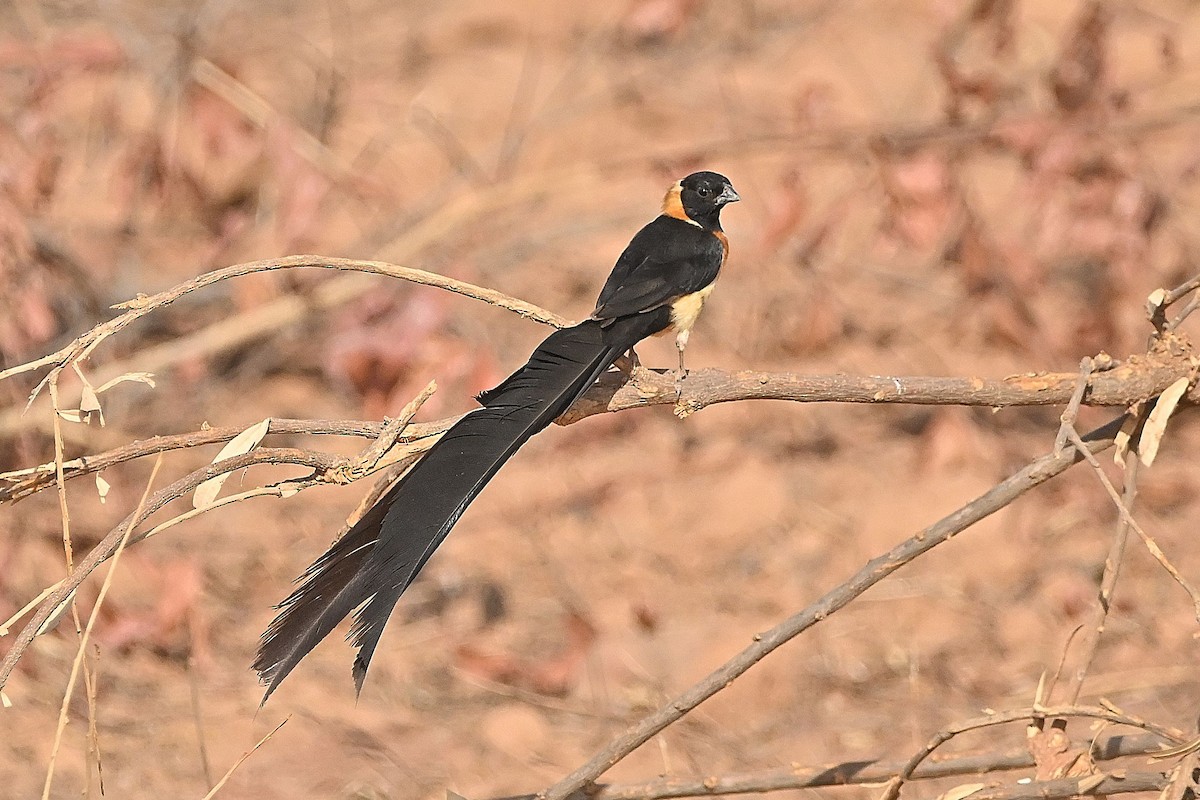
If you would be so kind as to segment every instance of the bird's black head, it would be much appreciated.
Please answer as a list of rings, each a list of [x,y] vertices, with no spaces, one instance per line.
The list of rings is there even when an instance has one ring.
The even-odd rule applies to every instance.
[[[709,230],[720,230],[719,214],[723,206],[740,199],[727,177],[714,172],[702,171],[689,175],[670,188],[663,204],[663,214],[693,222]]]

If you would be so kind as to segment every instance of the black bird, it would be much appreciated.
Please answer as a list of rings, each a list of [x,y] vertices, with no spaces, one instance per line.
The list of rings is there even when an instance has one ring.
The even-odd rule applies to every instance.
[[[262,636],[254,668],[267,688],[263,703],[291,671],[342,619],[357,609],[348,637],[358,650],[352,669],[356,692],[360,692],[370,661],[395,604],[474,498],[522,444],[566,411],[609,367],[644,338],[674,329],[679,353],[677,388],[685,376],[684,353],[690,332],[728,255],[728,242],[718,219],[723,206],[740,198],[726,177],[714,172],[697,172],[672,185],[663,201],[662,214],[639,231],[621,255],[604,286],[591,316],[577,325],[554,332],[533,352],[527,363],[499,385],[478,395],[482,407],[461,418],[349,531],[307,569],[299,585],[278,607],[281,611]]]

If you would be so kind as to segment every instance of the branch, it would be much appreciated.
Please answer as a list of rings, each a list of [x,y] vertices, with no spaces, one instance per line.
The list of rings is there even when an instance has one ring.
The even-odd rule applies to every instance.
[[[158,436],[136,441],[98,454],[85,456],[62,462],[64,479],[68,480],[101,471],[115,465],[158,453],[225,442],[242,432],[243,426],[223,426],[188,433]],[[328,435],[376,438],[382,431],[384,422],[345,420],[303,420],[272,417],[267,435],[284,434]],[[0,487],[0,502],[14,502],[52,485],[55,479],[55,463],[0,473],[0,481],[9,481],[13,485]],[[432,423],[411,423],[404,428],[405,441],[432,439],[459,418],[455,418]]]
[[[148,534],[144,532],[133,532],[126,537],[126,531],[137,528],[143,521],[173,500],[184,496],[205,481],[220,475],[260,464],[287,464],[310,467],[316,471],[314,477],[300,483],[308,485],[324,482],[319,476],[346,469],[352,464],[350,458],[292,448],[260,448],[253,451],[214,463],[192,472],[155,493],[143,504],[114,528],[78,562],[68,575],[46,599],[41,602],[32,618],[21,631],[0,666],[0,690],[4,687],[14,668],[47,619],[96,568],[114,553],[124,540],[128,546],[140,541]]]
[[[770,399],[797,402],[835,402],[1002,407],[1061,404],[1072,401],[1081,377],[1076,373],[1033,373],[1000,379],[933,377],[815,375],[707,369],[690,372],[676,411],[684,416],[713,404],[752,399]],[[1185,339],[1170,337],[1145,356],[1133,356],[1114,369],[1090,374],[1079,402],[1096,406],[1126,406],[1155,395],[1192,370],[1191,350]],[[674,379],[665,374],[638,368],[631,380],[618,370],[609,373],[557,421],[567,426],[595,414],[677,403]],[[228,426],[190,433],[153,437],[101,453],[63,462],[64,476],[67,480],[147,455],[227,441],[242,431],[239,427]],[[270,433],[378,437],[383,423],[366,421],[271,419]],[[18,500],[53,484],[54,463],[47,464],[0,474],[0,480],[14,483],[0,489],[0,502]],[[428,440],[452,426],[459,416],[433,422],[412,424],[405,428],[406,440]],[[1200,395],[1187,399],[1200,403]]]
[[[669,778],[640,783],[616,784],[597,784],[590,794],[578,793],[571,800],[642,800],[751,793],[837,786],[880,784],[892,778],[904,768],[905,762],[899,760],[847,762],[700,778]],[[1034,767],[1037,763],[1026,747],[1002,753],[988,753],[925,761],[911,775],[914,780],[932,779]],[[1150,734],[1113,736],[1090,747],[1093,761],[1107,761],[1134,755],[1153,754],[1161,750],[1162,737]]]
[[[150,296],[143,295],[113,307],[128,309],[122,314],[93,328],[60,350],[30,362],[0,371],[0,380],[48,366],[53,368],[31,393],[31,402],[50,379],[67,365],[85,358],[101,342],[157,308],[168,305],[183,296],[221,281],[254,273],[301,267],[307,267],[377,274],[441,288],[513,311],[522,317],[561,327],[568,323],[564,318],[539,307],[497,291],[422,270],[373,261],[367,261],[309,255],[299,255],[239,264],[212,271]],[[308,302],[302,297],[286,298],[294,305],[297,318],[307,308]],[[237,335],[244,338],[255,334],[243,319],[237,327]]]
[[[688,373],[679,402],[683,416],[717,403],[755,399],[819,402],[873,403],[999,407],[1067,404],[1072,399],[1079,373],[1030,373],[1003,378],[818,375],[701,369]],[[1186,339],[1169,334],[1147,354],[1131,356],[1115,368],[1090,375],[1082,400],[1084,405],[1125,407],[1158,394],[1180,378],[1193,374],[1192,348]],[[654,405],[677,404],[674,378],[663,373],[638,368],[630,381],[620,373],[609,373],[558,421],[565,425],[596,413]],[[1186,396],[1191,403],[1200,402],[1200,393],[1195,388]]]
[[[1043,720],[1047,718],[1066,718],[1079,717],[1101,720],[1113,724],[1127,725],[1141,728],[1176,743],[1181,742],[1184,738],[1181,733],[1108,708],[1077,706],[1070,705],[1058,707],[1036,707],[992,714],[960,722],[935,734],[926,745],[914,754],[888,783],[880,800],[897,800],[903,784],[910,778],[918,767],[938,748],[956,736],[965,732],[1025,720]],[[1094,775],[1073,779],[1077,781],[1098,778]]]
[[[785,643],[841,608],[899,568],[1008,504],[1029,490],[1056,476],[1084,458],[1079,451],[1070,446],[1058,454],[1043,455],[975,500],[906,540],[887,553],[871,560],[849,579],[803,610],[754,638],[754,643],[660,709],[633,725],[587,762],[538,795],[540,800],[563,800],[587,785],[652,737],[726,687],[760,660]],[[1088,451],[1099,452],[1111,446],[1123,420],[1123,416],[1088,434]]]

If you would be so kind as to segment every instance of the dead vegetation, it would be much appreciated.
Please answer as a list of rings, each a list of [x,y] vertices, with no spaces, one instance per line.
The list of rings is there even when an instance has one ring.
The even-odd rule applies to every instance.
[[[111,3],[98,12],[21,0],[0,12],[0,515],[0,618],[5,619],[1,766],[16,796],[145,796],[350,797],[491,796],[548,787],[546,796],[677,797],[854,784],[838,794],[988,799],[1195,791],[1197,615],[1195,357],[1188,336],[1195,307],[1199,24],[1187,3],[726,3],[650,0],[588,10],[538,2],[254,6]],[[249,654],[291,576],[325,546],[365,489],[327,489],[415,459],[442,426],[526,354],[539,326],[454,296],[454,291],[550,324],[582,314],[627,236],[652,213],[662,184],[697,166],[721,168],[746,199],[727,220],[735,257],[692,341],[697,372],[677,412],[600,413],[673,401],[657,377],[599,387],[566,427],[536,439],[474,507],[400,611],[361,707],[351,704],[346,649],[327,645],[258,718]],[[871,407],[746,403],[746,398],[874,403]],[[644,361],[668,364],[671,350],[649,344]]]

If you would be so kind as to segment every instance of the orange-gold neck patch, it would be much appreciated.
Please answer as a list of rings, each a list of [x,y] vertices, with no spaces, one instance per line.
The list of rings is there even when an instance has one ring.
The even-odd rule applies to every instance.
[[[694,225],[700,225],[696,221],[691,219],[686,213],[682,204],[681,195],[682,188],[680,182],[677,182],[670,187],[663,200],[662,207],[662,214],[688,222]]]

